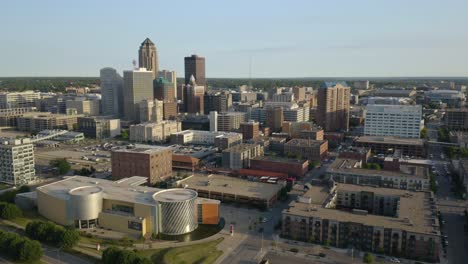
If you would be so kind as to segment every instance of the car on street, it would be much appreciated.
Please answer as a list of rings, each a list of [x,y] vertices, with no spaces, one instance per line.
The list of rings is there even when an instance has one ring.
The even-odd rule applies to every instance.
[[[399,259],[395,258],[391,258],[390,261],[392,263],[401,263],[401,261]]]

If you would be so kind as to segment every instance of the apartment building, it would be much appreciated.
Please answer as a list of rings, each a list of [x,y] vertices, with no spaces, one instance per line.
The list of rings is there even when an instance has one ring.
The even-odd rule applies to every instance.
[[[22,116],[17,118],[17,129],[21,131],[38,132],[43,130],[62,129],[69,130],[73,130],[77,125],[77,119],[83,115],[67,115],[61,114],[43,113],[39,113],[29,112],[31,113],[26,113]]]
[[[6,126],[15,127],[17,126],[17,118],[22,116],[23,114],[31,112],[35,112],[37,111],[36,107],[24,107],[20,108],[10,108],[0,109],[0,127]]]
[[[344,82],[324,82],[318,90],[317,99],[318,102],[317,109],[315,116],[316,123],[323,128],[327,132],[342,131],[347,131],[349,128],[349,119],[350,97],[350,87]]]
[[[27,184],[35,179],[34,147],[29,139],[13,139],[0,142],[0,182],[1,182],[17,186]]]
[[[290,239],[321,244],[328,244],[335,247],[344,248],[353,248],[357,250],[397,256],[423,261],[434,262],[439,262],[440,240],[440,228],[434,194],[430,192],[411,192],[403,190],[344,184],[338,184],[330,188],[323,186],[311,186],[298,200],[291,202],[288,209],[282,211],[282,235]]]
[[[16,108],[31,107],[35,106],[35,100],[41,98],[41,93],[39,92],[29,91],[25,91],[23,92],[1,92],[0,95],[0,109],[12,108]]]
[[[239,129],[242,134],[244,139],[248,140],[249,139],[254,139],[258,137],[259,137],[260,131],[260,126],[259,122],[258,122],[251,120],[248,122],[244,122],[240,124],[240,129]]]
[[[259,145],[255,144],[240,144],[235,146],[234,146],[224,150],[222,153],[222,164],[224,168],[236,170],[250,167],[250,160],[258,156],[263,156],[264,152],[263,148]]]
[[[239,129],[241,123],[245,121],[245,113],[239,112],[225,112],[223,113],[218,113],[217,118],[217,130],[220,131],[231,131]]]

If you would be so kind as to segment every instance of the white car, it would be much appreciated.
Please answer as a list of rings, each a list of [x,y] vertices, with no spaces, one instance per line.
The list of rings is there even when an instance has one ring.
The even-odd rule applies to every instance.
[[[401,263],[399,259],[395,258],[391,258],[390,261],[390,262],[395,263]]]

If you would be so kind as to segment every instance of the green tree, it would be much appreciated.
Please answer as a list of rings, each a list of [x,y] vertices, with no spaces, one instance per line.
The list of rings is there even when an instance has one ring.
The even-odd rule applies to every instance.
[[[22,211],[15,205],[10,203],[0,202],[0,218],[7,219],[5,220],[10,220],[21,216],[22,215]]]
[[[75,230],[71,229],[65,229],[67,230],[61,232],[60,235],[59,240],[57,245],[62,248],[65,249],[70,249],[77,245],[79,241],[80,237],[79,232]]]
[[[29,263],[37,261],[42,257],[43,253],[43,251],[41,245],[38,241],[35,241],[28,239],[25,238],[19,246],[17,254],[17,259],[22,262]]]
[[[364,263],[373,264],[375,260],[373,255],[367,252],[364,254],[363,261]]]
[[[68,172],[71,168],[71,166],[68,161],[64,158],[60,158],[60,159],[51,160],[50,165],[55,167],[58,168],[59,172],[60,175],[64,175],[64,174],[68,173]]]
[[[428,130],[425,126],[420,132],[420,138],[423,139],[427,139],[429,138],[428,134]]]
[[[128,140],[129,138],[129,134],[128,130],[121,130],[121,138],[124,140]]]

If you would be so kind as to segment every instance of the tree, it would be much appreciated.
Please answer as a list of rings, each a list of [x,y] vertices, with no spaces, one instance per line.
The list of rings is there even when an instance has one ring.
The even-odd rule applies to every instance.
[[[121,138],[124,140],[128,140],[129,138],[129,134],[128,130],[122,130],[121,133]]]
[[[0,254],[4,253],[9,257],[13,259],[21,262],[28,263],[34,262],[40,259],[43,254],[42,248],[40,244],[36,241],[31,240],[14,233],[6,232],[0,230]]]
[[[428,130],[425,126],[420,132],[420,138],[423,139],[427,139],[429,138],[428,134]]]
[[[77,245],[79,241],[80,237],[78,231],[71,229],[65,229],[67,230],[61,232],[60,235],[58,243],[58,246],[64,249],[70,249]]]
[[[20,261],[27,263],[34,262],[38,260],[42,257],[43,253],[43,251],[41,245],[38,241],[34,241],[29,239],[24,239],[22,243],[20,245],[17,254],[17,259]]]
[[[59,158],[61,159],[52,160],[50,163],[50,165],[55,167],[58,168],[60,176],[61,175],[66,174],[71,168],[71,166],[68,161],[64,158]]]
[[[136,253],[135,252],[123,249],[120,249],[116,247],[110,247],[103,251],[101,261],[102,259],[102,263],[107,264],[113,264],[117,263],[122,264],[148,264],[152,263],[148,258],[140,256]]]
[[[363,260],[364,264],[365,263],[373,264],[375,260],[374,261],[374,257],[373,255],[368,253],[367,251],[364,255]]]
[[[0,218],[7,219],[5,220],[10,220],[21,216],[22,215],[22,211],[15,205],[10,203],[0,202]]]

